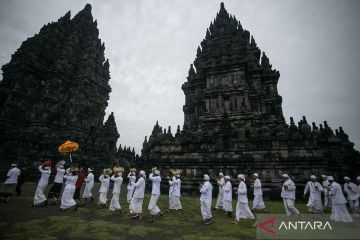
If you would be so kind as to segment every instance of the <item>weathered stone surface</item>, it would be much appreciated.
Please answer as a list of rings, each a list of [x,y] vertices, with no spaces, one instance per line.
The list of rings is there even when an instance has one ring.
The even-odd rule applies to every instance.
[[[119,137],[113,113],[104,123],[105,110],[111,89],[109,85],[109,61],[105,59],[104,54],[105,47],[98,35],[97,22],[92,20],[91,5],[87,5],[72,20],[69,12],[56,22],[50,23],[42,27],[39,33],[23,42],[19,49],[13,54],[10,62],[2,67],[3,73],[3,79],[0,84],[0,164],[4,166],[11,162],[18,162],[25,165],[37,164],[47,158],[55,160],[62,157],[57,151],[57,147],[66,140],[70,139],[79,143],[81,149],[72,155],[77,161],[84,162],[88,165],[102,165],[112,163],[117,157],[116,143]]]
[[[249,176],[255,172],[259,173],[266,186],[273,187],[278,185],[280,175],[286,171],[297,181],[303,181],[312,174],[331,174],[339,178],[345,174],[353,176],[359,173],[359,153],[356,151],[341,127],[334,132],[325,122],[318,128],[314,123],[310,127],[305,117],[296,125],[291,117],[289,126],[284,119],[282,109],[282,99],[276,87],[281,73],[273,69],[266,54],[261,52],[251,34],[244,29],[234,16],[229,15],[221,3],[221,9],[207,31],[205,39],[201,43],[194,62],[190,67],[187,80],[182,86],[185,97],[183,130],[178,126],[175,136],[163,129],[157,121],[149,138],[145,138],[140,165],[145,168],[158,165],[165,173],[170,167],[183,169],[184,180],[196,186],[203,173],[209,173],[213,179],[220,170],[233,176],[240,172]]]

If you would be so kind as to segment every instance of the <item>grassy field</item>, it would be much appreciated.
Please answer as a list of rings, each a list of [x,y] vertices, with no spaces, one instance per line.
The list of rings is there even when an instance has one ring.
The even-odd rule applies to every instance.
[[[126,192],[124,188],[120,197],[122,207],[125,212],[124,216],[112,215],[108,209],[97,209],[96,203],[97,197],[94,203],[84,208],[80,208],[76,211],[60,211],[58,205],[51,205],[41,208],[31,208],[33,195],[35,191],[35,184],[27,183],[23,188],[23,195],[18,197],[13,197],[11,203],[0,203],[0,240],[10,239],[17,240],[25,239],[44,240],[67,239],[97,239],[101,240],[110,239],[159,239],[164,240],[169,239],[200,240],[215,239],[220,240],[229,239],[255,239],[256,228],[251,228],[252,221],[243,221],[238,225],[233,225],[229,222],[233,219],[229,219],[223,211],[219,211],[213,212],[215,224],[211,225],[204,225],[202,222],[198,197],[182,197],[181,200],[184,210],[182,215],[174,213],[165,213],[163,219],[152,223],[149,223],[144,220],[132,220],[128,214],[128,205],[126,201]],[[284,213],[282,202],[265,202],[270,213]],[[162,210],[166,210],[168,203],[168,194],[164,194],[160,197],[158,205]],[[143,209],[146,210],[149,200],[149,194],[146,194],[144,201]],[[305,204],[301,203],[296,205],[300,211],[306,212]],[[98,190],[99,186],[97,184],[94,189],[94,193]],[[232,201],[235,208],[236,201]],[[214,198],[213,205],[217,201]]]

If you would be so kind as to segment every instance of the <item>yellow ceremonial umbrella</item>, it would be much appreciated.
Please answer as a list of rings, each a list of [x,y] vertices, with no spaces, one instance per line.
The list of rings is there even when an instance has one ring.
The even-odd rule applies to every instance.
[[[77,151],[79,148],[79,147],[78,143],[67,140],[67,141],[58,147],[59,152],[62,153],[69,153],[70,159],[70,160],[72,163],[71,152]]]

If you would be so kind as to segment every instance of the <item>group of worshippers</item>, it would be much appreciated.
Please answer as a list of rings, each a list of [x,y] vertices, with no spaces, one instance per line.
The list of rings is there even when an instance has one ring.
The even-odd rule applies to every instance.
[[[344,178],[345,182],[343,190],[340,184],[336,182],[333,176],[321,175],[322,183],[318,182],[316,175],[311,175],[310,179],[307,183],[304,190],[304,198],[308,193],[309,195],[307,206],[310,213],[324,213],[324,209],[327,207],[331,207],[331,214],[330,219],[339,222],[353,222],[352,216],[349,213],[346,205],[348,201],[354,217],[358,217],[360,212],[359,206],[360,188],[360,175],[356,178],[358,185],[352,182],[350,178],[346,176]],[[283,174],[284,182],[282,188],[281,196],[283,199],[284,207],[287,215],[290,216],[294,214],[301,214],[294,206],[295,200],[296,185],[291,179],[288,174]],[[324,195],[324,206],[323,204],[322,195]],[[344,193],[348,196],[346,200]]]
[[[86,177],[82,168],[72,166],[66,169],[64,160],[59,161],[55,166],[56,174],[54,181],[47,198],[44,193],[49,181],[51,170],[51,161],[47,160],[38,169],[41,174],[34,197],[33,206],[47,206],[49,197],[56,204],[60,198],[60,208],[64,210],[72,208],[76,210],[79,206],[84,206],[93,201],[94,174],[92,169],[88,168]],[[346,205],[348,202],[354,216],[358,218],[360,211],[359,205],[360,189],[360,176],[356,178],[357,184],[353,183],[349,177],[344,177],[345,183],[343,189],[340,184],[336,182],[332,176],[321,175],[323,182],[318,182],[315,175],[311,175],[304,189],[304,196],[309,195],[307,205],[309,213],[324,213],[325,207],[331,207],[332,211],[330,219],[339,222],[352,222],[353,220],[347,209]],[[251,211],[249,207],[246,181],[244,173],[237,175],[237,188],[233,188],[230,176],[220,173],[217,182],[219,190],[216,203],[213,210],[223,209],[229,217],[233,217],[232,194],[234,190],[237,195],[234,224],[238,224],[241,219],[250,219],[254,221],[253,227],[257,225],[253,212],[266,212],[262,190],[262,184],[257,173],[252,174],[253,184],[253,192],[254,198]],[[105,168],[99,178],[100,184],[98,204],[99,208],[109,208],[110,212],[122,214],[122,210],[119,201],[123,179],[124,168],[117,166],[113,168]],[[143,202],[145,193],[146,173],[142,169],[136,176],[136,168],[131,168],[128,175],[127,195],[126,196],[132,218],[137,219],[143,218]],[[213,186],[210,182],[210,176],[206,173],[203,177],[203,182],[199,187],[201,214],[205,224],[213,224],[212,205]],[[163,213],[157,205],[160,194],[160,187],[161,181],[160,170],[154,167],[148,177],[152,185],[151,196],[148,206],[149,221],[162,218]],[[181,170],[172,170],[167,178],[169,185],[169,210],[182,214],[182,206],[180,201],[181,193]],[[281,196],[283,200],[285,212],[288,216],[301,213],[295,207],[296,186],[288,174],[283,174],[282,177],[284,181],[281,188]],[[16,164],[12,164],[12,168],[8,172],[4,185],[13,189],[17,184],[21,171],[17,168]],[[80,189],[83,183],[86,183],[81,200]],[[108,191],[112,189],[112,197],[108,205]],[[76,203],[75,198],[80,200]],[[63,191],[61,197],[60,195],[63,187]],[[324,195],[324,205],[322,197]]]

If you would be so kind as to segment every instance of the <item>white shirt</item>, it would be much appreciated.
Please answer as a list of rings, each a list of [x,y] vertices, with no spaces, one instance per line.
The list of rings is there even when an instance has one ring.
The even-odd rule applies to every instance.
[[[357,185],[351,182],[349,183],[345,183],[344,186],[344,191],[347,195],[347,199],[350,200],[357,200],[359,197],[357,189]]]
[[[85,179],[86,184],[90,184],[89,185],[94,183],[94,174],[90,172],[89,172]]]
[[[18,179],[18,175],[19,176],[21,172],[19,168],[15,167],[14,167],[10,169],[7,174],[7,178],[5,182],[3,183],[6,184],[17,184]]]
[[[217,182],[217,183],[219,187],[219,192],[223,192],[223,186],[225,185],[225,181],[223,177],[221,177]]]
[[[295,184],[291,179],[287,179],[283,184],[282,186],[281,197],[285,199],[291,199],[295,200],[295,194],[296,188]],[[285,186],[287,186],[287,189],[285,189]]]
[[[161,177],[159,176],[153,176],[152,172],[149,176],[149,178],[152,182],[152,190],[151,194],[156,194],[156,195],[160,194],[160,189]]]
[[[254,193],[253,191],[254,196],[261,196],[263,195],[262,190],[261,186],[262,188],[261,180],[257,178],[256,178],[254,182]]]
[[[65,174],[65,169],[63,168],[58,167],[56,170],[57,170],[57,171],[54,181],[56,183],[63,183],[63,179]]]
[[[38,166],[40,167],[38,168],[41,173],[41,177],[38,183],[38,185],[42,185],[40,186],[47,185],[48,183],[48,181],[51,173],[51,169],[50,168],[44,169],[43,170],[42,166]]]
[[[309,200],[317,201],[321,201],[321,193],[323,192],[323,188],[319,182],[316,182],[308,181],[304,190],[304,194],[307,194],[305,193],[310,192]]]
[[[224,189],[224,193],[223,200],[226,201],[232,201],[232,185],[230,181],[227,181],[224,186],[223,189]]]
[[[181,182],[180,178],[173,177],[174,187],[174,196],[180,197],[181,195]]]
[[[112,181],[114,182],[113,193],[120,193],[121,189],[122,181],[123,183],[123,178],[121,176],[117,176],[117,178],[114,174],[111,178]]]
[[[333,182],[330,187],[329,196],[331,200],[332,205],[342,205],[347,203],[347,200],[345,198],[341,187],[339,183]]]
[[[142,177],[141,176],[135,184],[134,183],[135,189],[133,196],[135,198],[144,198],[145,184],[145,179]]]
[[[133,174],[129,173],[127,177],[129,181],[128,185],[130,185],[130,186],[134,183],[136,182],[136,178],[135,174]]]
[[[101,175],[99,178],[99,180],[101,183],[100,190],[99,188],[99,193],[103,193],[108,192],[110,180],[110,177],[108,176],[105,177],[105,175]]]
[[[210,204],[211,204],[212,198],[212,192],[213,188],[212,184],[208,181],[205,181],[200,190],[201,195],[200,197],[200,201],[203,202]]]
[[[238,195],[238,202],[243,203],[248,203],[247,190],[246,184],[242,181],[241,181],[238,186],[238,191],[237,189]]]
[[[69,190],[77,188],[76,187],[75,185],[78,178],[78,175],[67,175],[65,176],[64,177],[65,181],[66,180],[65,184],[65,188],[63,189],[69,189]]]

